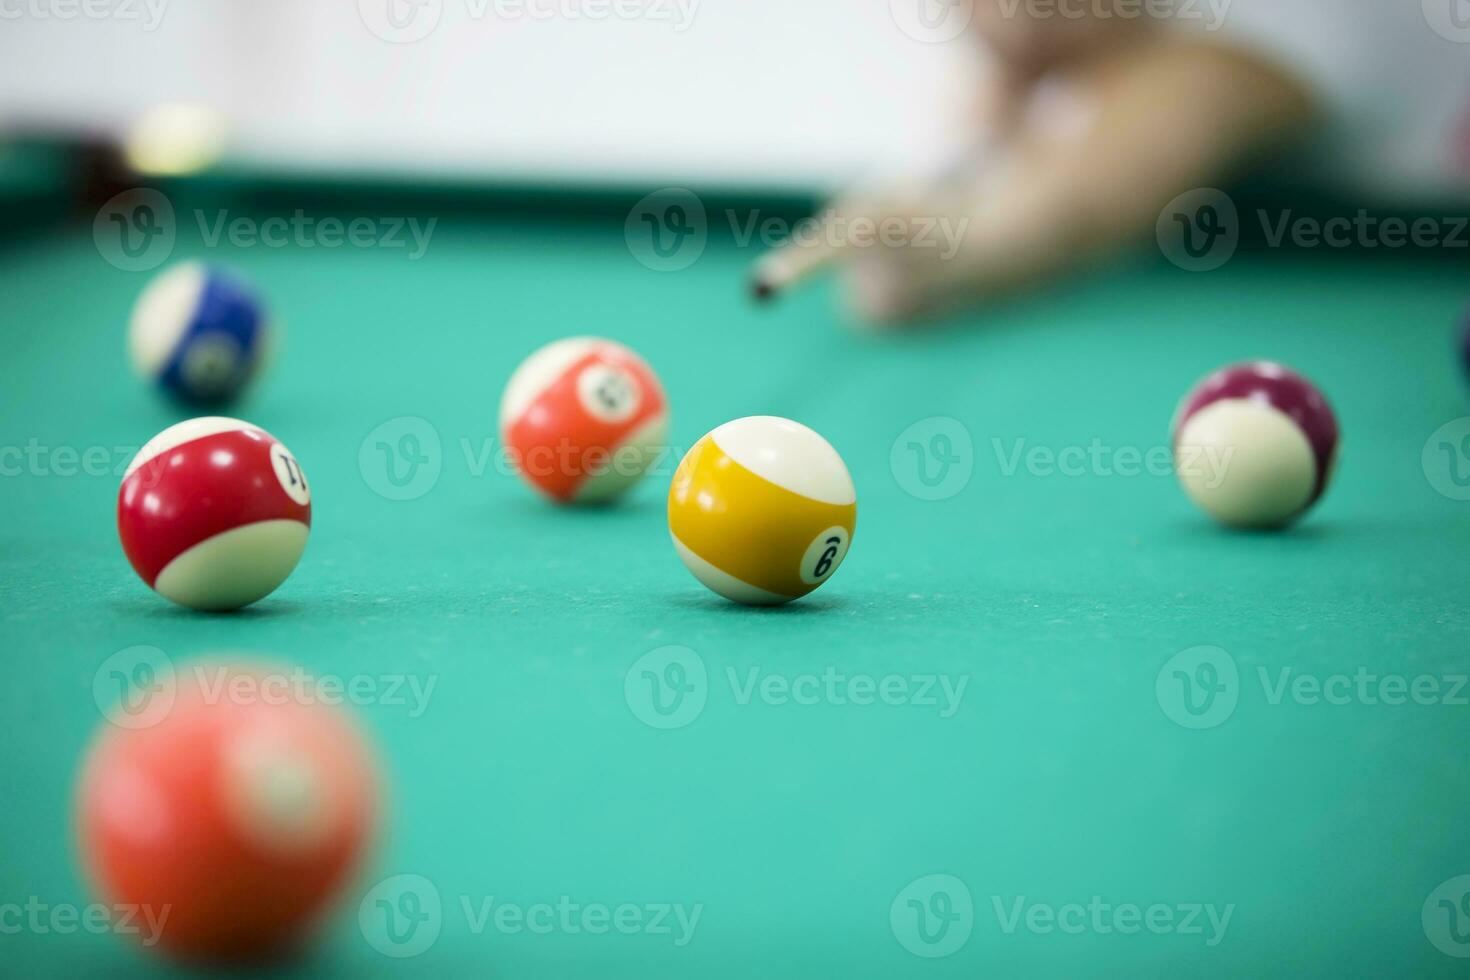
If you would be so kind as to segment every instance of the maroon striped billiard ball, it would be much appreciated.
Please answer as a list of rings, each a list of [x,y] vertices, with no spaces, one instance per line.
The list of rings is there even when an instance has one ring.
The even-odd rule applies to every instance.
[[[1173,439],[1177,474],[1187,494],[1202,510],[1229,527],[1262,529],[1286,527],[1310,509],[1323,496],[1334,471],[1339,445],[1339,425],[1325,397],[1309,380],[1278,364],[1262,361],[1230,366],[1208,376],[1184,399],[1174,420]]]
[[[145,444],[128,467],[118,496],[118,527],[123,550],[134,569],[151,588],[176,603],[199,610],[231,610],[246,606],[273,592],[294,569],[306,545],[311,518],[311,492],[298,462],[282,444],[260,428],[234,419],[211,417],[178,422]]]

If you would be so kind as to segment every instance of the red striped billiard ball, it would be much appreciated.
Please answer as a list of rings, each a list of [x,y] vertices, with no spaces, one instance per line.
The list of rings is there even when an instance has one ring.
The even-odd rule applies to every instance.
[[[540,493],[559,503],[604,503],[616,498],[634,486],[665,450],[669,419],[666,398],[656,375],[640,357],[625,346],[606,340],[585,337],[560,340],[533,353],[512,375],[501,401],[500,426],[504,448],[523,479]]]
[[[189,665],[147,693],[167,710],[131,728],[111,720],[103,724],[82,767],[75,800],[78,849],[91,884],[108,904],[132,908],[139,940],[195,963],[235,963],[275,958],[295,951],[349,882],[373,834],[378,806],[378,779],[373,754],[348,716],[314,696],[309,679],[287,667],[202,661]]]
[[[1186,397],[1175,418],[1173,440],[1177,475],[1190,498],[1207,513],[1227,526],[1254,529],[1280,528],[1290,524],[1312,507],[1325,492],[1334,471],[1339,447],[1339,427],[1332,409],[1320,391],[1309,381],[1283,366],[1269,362],[1254,362],[1224,368],[1205,379]]]
[[[168,428],[144,445],[129,465],[119,493],[118,526],[123,550],[135,570],[151,588],[174,602],[199,610],[229,610],[246,606],[273,592],[294,569],[306,545],[311,517],[311,493],[295,456],[269,434],[245,421],[208,416],[183,422]]]

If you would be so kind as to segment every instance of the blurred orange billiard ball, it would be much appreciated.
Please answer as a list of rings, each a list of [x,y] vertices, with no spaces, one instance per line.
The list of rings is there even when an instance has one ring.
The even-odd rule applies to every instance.
[[[197,662],[148,694],[168,710],[126,721],[132,728],[106,721],[94,741],[80,777],[77,800],[78,851],[95,886],[106,902],[135,907],[139,938],[187,961],[212,963],[256,961],[281,957],[300,945],[353,875],[372,835],[378,803],[376,766],[363,737],[345,713],[314,698],[299,672],[272,666]]]

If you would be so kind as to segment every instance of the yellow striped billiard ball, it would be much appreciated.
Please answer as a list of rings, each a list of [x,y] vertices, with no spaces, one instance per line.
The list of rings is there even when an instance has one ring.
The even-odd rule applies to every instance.
[[[685,455],[674,476],[668,503],[669,525],[675,548],[690,571],[708,588],[733,601],[751,605],[778,605],[808,594],[829,579],[846,556],[856,525],[856,492],[845,464],[832,446],[813,430],[787,419],[762,416],[731,421],[707,434]]]

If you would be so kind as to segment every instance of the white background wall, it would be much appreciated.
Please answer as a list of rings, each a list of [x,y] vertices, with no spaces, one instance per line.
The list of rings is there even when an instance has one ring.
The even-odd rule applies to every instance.
[[[915,154],[935,143],[941,120],[958,113],[969,76],[969,39],[926,44],[901,30],[890,4],[928,0],[616,0],[640,16],[594,19],[576,4],[614,0],[0,0],[0,118],[117,128],[157,101],[202,101],[218,106],[233,120],[235,153],[257,162],[293,167],[407,170],[478,175],[556,174],[589,179],[622,178],[832,186],[878,159]],[[396,32],[385,17],[391,2],[408,28]]]

